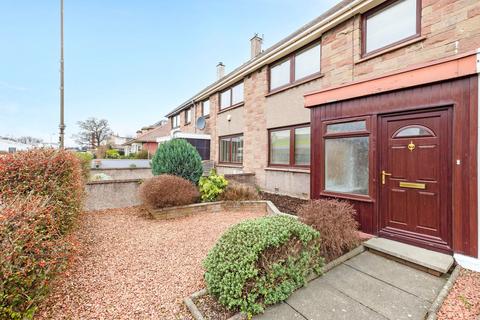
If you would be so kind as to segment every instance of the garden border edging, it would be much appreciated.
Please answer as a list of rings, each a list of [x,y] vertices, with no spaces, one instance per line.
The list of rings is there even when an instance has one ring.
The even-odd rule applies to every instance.
[[[246,201],[223,201],[198,203],[182,206],[171,207],[160,209],[153,209],[147,208],[147,210],[154,219],[173,219],[205,212],[235,211],[236,210],[243,211],[251,209],[256,210],[265,210],[267,215],[283,215],[295,218],[298,218],[293,215],[282,213],[271,201],[265,200],[250,200]]]
[[[366,250],[362,243],[361,245],[325,265],[322,270],[322,274],[318,275],[314,274],[307,276],[307,283],[312,281],[327,272],[346,261],[360,254]],[[202,289],[200,290],[185,298],[184,297],[184,302],[187,307],[195,320],[205,320],[202,314],[194,302],[194,299],[203,296],[207,294],[207,289]],[[246,319],[246,314],[238,313],[227,319],[230,320],[239,320]],[[285,215],[289,216],[296,217],[291,215],[280,212],[272,203],[272,206],[279,212],[272,215]]]

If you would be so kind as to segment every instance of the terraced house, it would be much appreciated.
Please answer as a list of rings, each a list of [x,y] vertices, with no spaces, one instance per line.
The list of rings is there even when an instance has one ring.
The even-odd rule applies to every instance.
[[[253,173],[257,185],[267,191],[296,196],[316,198],[329,197],[349,200],[355,205],[363,231],[435,250],[453,254],[467,263],[475,263],[479,253],[478,186],[478,119],[480,52],[480,1],[474,0],[346,0],[273,46],[262,51],[262,39],[256,36],[251,40],[251,59],[225,76],[223,64],[218,65],[218,81],[199,92],[168,114],[174,132],[193,138],[198,137],[209,141],[210,158],[221,173]]]

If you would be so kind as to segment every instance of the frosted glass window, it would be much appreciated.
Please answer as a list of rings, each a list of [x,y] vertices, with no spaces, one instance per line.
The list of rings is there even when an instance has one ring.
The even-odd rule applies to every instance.
[[[290,165],[290,130],[288,129],[286,130],[278,131],[274,131],[270,133],[270,164]]]
[[[343,133],[348,132],[365,131],[366,129],[366,123],[365,119],[360,121],[355,121],[340,123],[331,124],[327,125],[327,133]]]
[[[433,132],[429,129],[425,127],[421,126],[409,126],[411,127],[407,127],[399,129],[394,135],[395,138],[407,137],[422,136],[434,136]]]
[[[368,167],[369,161],[369,141],[368,137],[350,137],[346,138],[325,139],[325,190],[334,192],[364,195],[368,195],[369,175],[369,171]]]
[[[310,127],[305,127],[303,128],[299,128],[295,129],[295,165],[310,165]]]
[[[210,111],[210,104],[209,100],[207,100],[203,102],[202,111],[202,115],[205,116],[209,115]]]
[[[230,89],[227,90],[221,93],[220,98],[220,109],[226,108],[230,106],[231,104],[231,93]]]
[[[234,105],[240,103],[244,101],[244,84],[243,82],[239,84],[232,88],[232,105]]]
[[[270,69],[270,88],[271,90],[282,86],[290,83],[290,60],[286,60],[286,61],[279,64],[278,64]]]
[[[366,53],[376,50],[414,35],[417,33],[417,0],[400,0],[395,2],[391,5],[367,17],[366,24],[366,40],[365,49]]]
[[[320,45],[317,45],[304,51],[300,53],[295,56],[295,80],[301,79],[313,74],[320,72]]]

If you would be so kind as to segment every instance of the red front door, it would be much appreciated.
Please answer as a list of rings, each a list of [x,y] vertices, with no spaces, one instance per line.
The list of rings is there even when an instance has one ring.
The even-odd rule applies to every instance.
[[[387,116],[381,117],[379,138],[380,164],[379,181],[380,185],[379,228],[379,235],[401,241],[440,251],[451,252],[451,195],[449,181],[451,181],[450,164],[450,114],[448,109],[442,110],[400,115]]]

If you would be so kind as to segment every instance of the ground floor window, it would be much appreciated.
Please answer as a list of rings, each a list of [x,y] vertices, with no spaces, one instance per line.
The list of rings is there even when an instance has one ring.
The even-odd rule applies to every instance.
[[[243,135],[232,135],[230,136],[220,137],[219,142],[219,163],[226,163],[241,164],[243,161]]]
[[[360,195],[365,196],[369,196],[369,160],[370,142],[368,122],[365,118],[360,120],[348,121],[329,123],[325,123],[324,128],[324,187],[325,192]]]
[[[310,125],[298,125],[300,126],[287,127],[269,130],[269,166],[296,166],[305,167],[310,165]]]

